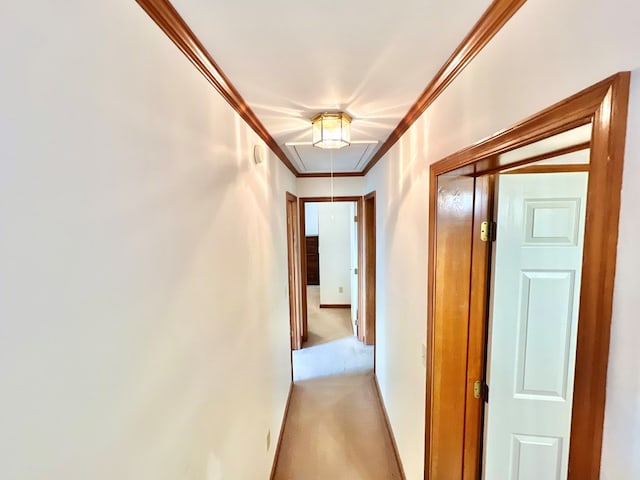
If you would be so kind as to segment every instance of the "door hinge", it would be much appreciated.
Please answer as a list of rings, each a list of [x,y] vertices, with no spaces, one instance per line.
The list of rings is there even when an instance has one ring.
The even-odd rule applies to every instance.
[[[481,399],[488,404],[489,392],[489,386],[480,380],[479,380],[474,383],[473,395],[475,399]]]
[[[358,268],[355,268],[354,270],[354,274],[357,275],[358,275]]]
[[[357,223],[358,221],[358,217],[356,214],[354,217],[354,222]]]
[[[482,390],[482,382],[479,380],[474,383],[474,388],[473,392],[474,396],[475,399],[479,399],[481,398]]]
[[[496,240],[496,236],[497,226],[496,222],[492,221],[483,221],[481,224],[480,233],[480,237],[481,241],[486,242],[492,242]]]

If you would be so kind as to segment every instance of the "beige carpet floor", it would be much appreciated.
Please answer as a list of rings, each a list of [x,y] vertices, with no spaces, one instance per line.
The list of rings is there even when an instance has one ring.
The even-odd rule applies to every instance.
[[[328,376],[368,372],[373,370],[373,359],[374,353],[373,346],[367,346],[358,341],[353,332],[350,309],[334,309],[320,308],[319,286],[308,286],[307,291],[308,315],[308,341],[304,343],[303,348],[293,352],[293,362],[294,382]]]
[[[303,347],[305,348],[323,344],[338,339],[354,335],[351,320],[351,310],[348,308],[320,308],[320,286],[307,286],[308,329],[309,327],[308,338]]]
[[[375,389],[372,373],[319,378],[300,382],[294,385],[289,411],[285,423],[274,479],[279,480],[393,480],[402,478]]]
[[[279,480],[393,480],[402,478],[397,463],[380,404],[376,393],[373,374],[373,347],[362,345],[353,334],[349,309],[319,309],[319,287],[308,287],[308,313],[309,341],[304,344],[303,349],[294,352],[294,385],[289,409],[285,424],[274,479]]]

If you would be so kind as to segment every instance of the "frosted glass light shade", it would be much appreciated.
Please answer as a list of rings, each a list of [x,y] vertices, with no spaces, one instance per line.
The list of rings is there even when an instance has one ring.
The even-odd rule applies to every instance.
[[[312,118],[312,142],[314,146],[326,149],[338,149],[350,145],[350,131],[351,117],[344,113],[321,113]]]

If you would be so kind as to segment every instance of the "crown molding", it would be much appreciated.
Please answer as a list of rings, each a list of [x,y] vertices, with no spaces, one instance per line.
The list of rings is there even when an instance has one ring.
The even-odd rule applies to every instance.
[[[390,149],[435,100],[453,81],[461,72],[478,54],[527,0],[495,0],[441,68],[414,104],[385,141],[375,153],[363,170],[364,174],[368,173],[373,167]]]
[[[327,178],[331,177],[335,178],[346,177],[362,177],[366,174],[363,172],[352,171],[354,172],[334,172],[333,174],[330,172],[301,173],[296,176],[299,178]]]
[[[203,45],[170,2],[169,0],[135,0],[232,107],[249,125],[293,174],[300,178],[329,177],[330,173],[302,173],[297,170],[285,153],[258,118]],[[450,57],[385,141],[375,153],[362,171],[334,173],[334,177],[364,176],[390,149],[458,75],[477,55],[527,0],[495,0]]]
[[[293,174],[297,176],[299,173],[283,151],[261,122],[206,49],[173,6],[168,0],[135,0],[153,20],[232,107],[249,125]]]

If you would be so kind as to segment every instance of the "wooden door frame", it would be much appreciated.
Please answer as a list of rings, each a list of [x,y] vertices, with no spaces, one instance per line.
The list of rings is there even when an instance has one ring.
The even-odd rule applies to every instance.
[[[306,221],[305,207],[307,203],[346,202],[356,202],[356,214],[359,220],[362,218],[363,206],[363,198],[360,196],[345,196],[329,197],[324,196],[320,197],[302,197],[299,199],[300,223],[300,231],[305,233]],[[300,241],[300,248],[301,268],[302,272],[301,279],[302,307],[302,341],[308,340],[308,320],[307,297],[307,285],[306,242]],[[361,273],[363,264],[363,233],[362,222],[358,221],[357,233],[358,235],[358,302],[358,331],[361,327],[361,315],[363,303],[363,282]]]
[[[302,345],[301,318],[300,319],[301,299],[300,295],[301,287],[301,277],[300,260],[297,256],[297,250],[295,240],[297,238],[299,244],[302,243],[300,239],[299,222],[298,201],[297,197],[289,192],[286,192],[286,220],[287,232],[286,236],[287,240],[288,272],[289,294],[290,324],[290,345],[291,351],[300,349]],[[292,371],[292,380],[293,378],[293,369]]]
[[[363,314],[364,322],[362,322],[362,341],[367,345],[375,345],[376,341],[376,192],[372,191],[363,197],[363,210],[362,221],[364,232],[363,238],[365,262],[364,271],[364,279],[365,287],[363,308],[364,316]],[[375,369],[375,354],[374,356],[374,371]]]
[[[599,480],[600,470],[611,318],[617,250],[617,243],[630,77],[629,72],[621,72],[489,138],[445,158],[430,167],[427,344],[427,366],[425,444],[425,479],[440,480],[431,476],[431,459],[439,453],[431,451],[433,417],[431,408],[434,397],[434,380],[440,366],[435,363],[434,348],[437,337],[434,327],[436,265],[435,243],[437,224],[436,217],[438,176],[455,172],[466,175],[476,176],[530,163],[528,160],[509,164],[500,158],[500,154],[591,122],[593,126],[587,199],[587,209],[579,319],[569,461],[568,480]],[[457,420],[464,414],[464,407],[454,407],[438,421]],[[466,398],[473,394],[467,390]]]

